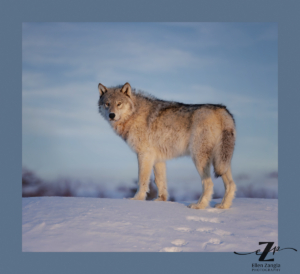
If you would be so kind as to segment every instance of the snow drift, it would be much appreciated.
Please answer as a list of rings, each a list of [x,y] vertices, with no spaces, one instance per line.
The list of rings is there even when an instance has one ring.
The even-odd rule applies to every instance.
[[[160,252],[231,252],[235,251],[240,252],[254,251],[259,248],[258,243],[263,241],[267,242],[271,241],[278,245],[278,199],[260,199],[236,198],[231,208],[226,210],[216,209],[212,207],[222,199],[214,199],[206,210],[199,210],[186,208],[187,202],[179,203],[173,202],[134,201],[125,199],[111,199],[60,197],[38,197],[36,198],[22,198],[22,250],[38,252],[58,251],[73,252],[81,251],[92,252]]]

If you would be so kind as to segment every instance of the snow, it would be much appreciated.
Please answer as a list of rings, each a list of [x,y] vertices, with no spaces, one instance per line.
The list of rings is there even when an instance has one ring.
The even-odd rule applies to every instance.
[[[137,201],[125,199],[83,198],[73,197],[37,197],[33,198],[22,198],[22,251],[33,252],[63,251],[70,252],[84,251],[89,252],[142,252],[234,252],[250,252],[259,249],[258,241],[271,241],[278,245],[278,199],[235,198],[232,207],[226,210],[216,209],[212,207],[222,199],[214,199],[206,210],[198,210],[187,208],[188,202],[178,203],[174,202]]]

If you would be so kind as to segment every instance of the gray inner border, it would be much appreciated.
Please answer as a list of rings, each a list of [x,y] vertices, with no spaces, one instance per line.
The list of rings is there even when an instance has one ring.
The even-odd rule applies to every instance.
[[[299,208],[297,204],[299,185],[297,181],[297,172],[299,168],[299,153],[300,148],[298,144],[300,111],[298,105],[300,97],[299,93],[300,57],[300,39],[299,16],[300,4],[299,0],[226,0],[186,1],[170,0],[154,0],[150,1],[126,0],[95,1],[91,0],[80,1],[60,0],[44,1],[24,0],[6,1],[2,0],[0,6],[1,60],[0,64],[1,76],[0,108],[1,130],[0,156],[1,162],[1,187],[0,266],[0,273],[132,273],[186,273],[190,272],[197,273],[205,272],[214,273],[250,273],[252,264],[258,262],[256,255],[240,256],[230,253],[178,253],[174,254],[152,253],[21,253],[21,172],[22,96],[22,55],[21,51],[22,31],[22,22],[105,22],[126,21],[137,22],[141,21],[154,22],[277,22],[279,31],[279,243],[281,247],[293,247],[299,250]],[[300,251],[285,250],[275,254],[275,263],[280,263],[282,273],[294,273],[297,266],[296,258],[299,257]]]

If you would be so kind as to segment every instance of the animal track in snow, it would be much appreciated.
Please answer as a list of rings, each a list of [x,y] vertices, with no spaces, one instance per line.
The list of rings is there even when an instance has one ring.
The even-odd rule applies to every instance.
[[[43,229],[46,225],[46,223],[44,222],[41,223],[35,226],[31,229],[32,233],[34,231],[39,231]]]
[[[166,247],[162,249],[161,248],[160,252],[180,252],[183,250],[178,247]]]
[[[189,232],[192,230],[190,228],[186,227],[178,227],[180,228],[175,228],[173,229],[179,231],[184,232]]]
[[[199,228],[195,231],[204,232],[210,232],[214,230],[213,228],[207,227],[201,227],[203,228]]]
[[[183,246],[187,244],[187,242],[185,240],[181,239],[177,239],[171,242],[173,245],[179,246]]]
[[[186,218],[187,220],[198,221],[206,222],[215,223],[221,223],[221,221],[217,218],[209,218],[194,216],[187,216]]]
[[[221,244],[221,240],[217,238],[212,238],[207,242],[203,243],[203,247],[204,249],[208,246],[206,245],[217,245]]]
[[[215,244],[216,245],[221,243],[220,239],[215,238],[211,238],[207,243],[211,244]]]
[[[267,236],[274,236],[278,237],[278,232],[274,231],[269,233],[268,232]]]
[[[233,233],[226,231],[218,229],[214,230],[213,232],[211,232],[220,236],[228,236],[233,235]]]
[[[51,226],[50,229],[51,230],[59,228],[63,225],[60,224],[55,224]]]
[[[227,236],[234,235],[230,232],[218,229],[216,229],[208,227],[202,227],[200,228],[199,228],[195,231],[202,232],[206,232],[215,234],[221,236]]]

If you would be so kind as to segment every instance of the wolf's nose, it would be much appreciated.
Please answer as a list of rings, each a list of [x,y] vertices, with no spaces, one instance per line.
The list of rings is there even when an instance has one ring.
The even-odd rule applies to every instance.
[[[114,113],[110,113],[109,116],[110,119],[114,119],[115,115]]]

